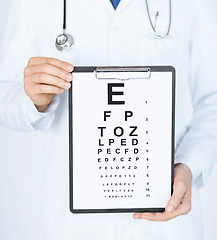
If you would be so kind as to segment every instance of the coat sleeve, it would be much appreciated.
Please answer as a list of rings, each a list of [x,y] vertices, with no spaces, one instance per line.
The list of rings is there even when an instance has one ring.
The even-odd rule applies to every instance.
[[[11,3],[2,41],[0,49],[0,120],[0,124],[15,130],[21,131],[46,130],[50,126],[55,116],[55,111],[59,103],[59,96],[55,96],[45,113],[38,112],[33,103],[25,93],[23,79],[23,72],[29,58],[37,55],[37,39],[35,36],[34,30],[32,26],[31,21],[28,15],[29,13],[28,1],[24,0],[12,0]]]
[[[216,27],[212,24],[214,19],[211,19],[210,11],[208,12],[204,8],[198,19],[194,22],[193,29],[192,39],[190,47],[191,61],[190,89],[192,98],[193,112],[193,116],[188,130],[177,149],[175,161],[177,163],[185,163],[190,169],[192,171],[193,179],[194,180],[200,177],[200,185],[206,184],[213,168],[217,160],[217,77],[216,73],[217,53],[217,38]]]

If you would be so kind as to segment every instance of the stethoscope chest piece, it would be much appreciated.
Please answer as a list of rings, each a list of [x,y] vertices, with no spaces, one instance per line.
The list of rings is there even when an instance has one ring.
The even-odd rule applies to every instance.
[[[66,52],[73,48],[74,44],[74,37],[73,39],[72,35],[65,33],[61,33],[63,34],[58,35],[56,39],[56,43],[55,44],[57,49],[62,52]]]

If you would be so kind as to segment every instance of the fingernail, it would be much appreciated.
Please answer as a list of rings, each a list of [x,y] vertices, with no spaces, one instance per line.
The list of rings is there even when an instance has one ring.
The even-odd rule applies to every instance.
[[[167,212],[172,212],[174,208],[172,207],[174,206],[169,205],[166,209]]]
[[[64,83],[64,88],[69,89],[71,86],[71,84],[67,82]]]
[[[67,75],[66,73],[66,79],[71,80],[72,80],[72,74],[68,73]]]
[[[140,218],[139,215],[133,215],[134,220],[135,219],[139,219]]]
[[[69,65],[67,65],[66,69],[68,69],[66,70],[71,72],[73,69],[73,67],[70,63]]]

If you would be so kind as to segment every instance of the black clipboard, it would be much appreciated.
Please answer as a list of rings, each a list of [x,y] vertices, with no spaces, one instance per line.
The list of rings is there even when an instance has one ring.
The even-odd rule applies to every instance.
[[[75,81],[77,81],[77,87],[79,79],[75,79],[76,74],[84,75],[88,76],[89,73],[97,79],[105,84],[117,82],[121,83],[134,80],[134,83],[137,84],[136,81],[143,78],[152,81],[152,77],[156,73],[166,73],[170,74],[171,98],[171,111],[170,118],[171,116],[170,137],[171,141],[170,148],[170,163],[169,170],[170,174],[169,195],[171,196],[173,192],[174,170],[174,159],[175,113],[175,69],[171,66],[160,66],[116,67],[75,67],[73,72],[74,76],[72,86],[69,91],[69,152],[70,196],[70,211],[73,213],[114,213],[137,212],[162,212],[165,210],[165,206],[143,207],[142,205],[139,207],[121,207],[119,202],[118,207],[110,207],[109,204],[102,208],[94,207],[85,207],[85,202],[81,207],[77,207],[83,198],[81,196],[80,200],[75,200],[78,196],[80,191],[84,189],[85,185],[80,186],[76,181],[75,175],[79,176],[76,170],[76,166],[75,153],[77,149],[75,145],[77,138],[73,135],[76,131],[74,117],[80,111],[75,107],[79,104],[74,97],[76,96]],[[110,98],[121,97],[120,91],[114,91],[112,97],[110,95]],[[111,197],[115,195],[109,195],[109,193],[103,197],[111,198],[111,201],[114,203],[116,199]],[[84,195],[85,201],[88,203],[91,196],[89,193],[88,196]],[[94,94],[93,90],[89,89],[86,93],[86,97],[89,93]],[[86,179],[87,189],[88,187],[88,175]],[[88,122],[88,115],[84,121]],[[130,201],[129,199],[124,199],[125,202]],[[157,89],[159,85],[155,85],[155,89]],[[113,102],[122,102],[117,100]],[[91,172],[89,172],[89,176],[91,176]],[[102,183],[104,186],[106,182]],[[145,187],[148,189],[149,185]],[[102,200],[98,203],[101,204]],[[107,93],[109,91],[107,87]],[[128,112],[128,118],[130,115]],[[94,139],[97,141],[100,139]],[[82,171],[80,168],[80,174]],[[83,166],[85,169],[85,164]],[[85,145],[84,150],[85,152]],[[100,175],[99,180],[100,182]]]

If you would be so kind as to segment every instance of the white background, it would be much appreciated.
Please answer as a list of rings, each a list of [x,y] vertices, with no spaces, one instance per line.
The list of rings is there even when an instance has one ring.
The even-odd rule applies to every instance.
[[[1,239],[7,240],[11,240],[15,239],[20,240],[40,240],[40,223],[39,219],[41,214],[40,209],[40,188],[42,172],[41,173],[42,165],[38,151],[42,142],[43,134],[39,133],[33,138],[30,134],[15,133],[0,126],[0,233]],[[204,220],[205,236],[205,240],[217,240],[217,230],[216,232],[217,222],[216,218],[217,214],[217,209],[216,205],[217,201],[217,190],[216,186],[217,180],[217,166],[216,166],[211,176],[207,186],[201,189],[201,201]],[[0,0],[0,40],[4,33],[4,24],[7,17],[7,12],[8,6],[11,0]],[[217,23],[217,17],[216,12],[217,8],[217,4],[216,0],[209,0],[207,5],[213,17],[213,21]],[[19,163],[10,157],[13,150],[18,155]],[[32,142],[31,146],[29,142],[30,138]],[[24,169],[28,167],[28,172]]]

